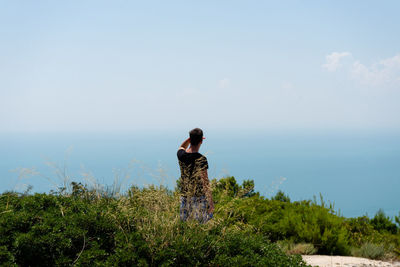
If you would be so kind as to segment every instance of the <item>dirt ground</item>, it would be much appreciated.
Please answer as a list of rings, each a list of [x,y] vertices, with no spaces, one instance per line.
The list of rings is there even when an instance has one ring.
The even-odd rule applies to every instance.
[[[347,267],[400,267],[400,262],[389,262],[376,260],[372,260],[364,258],[353,257],[337,256],[333,256],[311,255],[302,256],[305,261],[309,264],[313,266],[326,267],[342,267],[340,266]]]

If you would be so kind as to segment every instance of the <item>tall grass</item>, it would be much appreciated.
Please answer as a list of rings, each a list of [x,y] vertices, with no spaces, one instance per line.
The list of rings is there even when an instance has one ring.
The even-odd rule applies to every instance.
[[[114,261],[155,266],[162,264],[171,265],[250,265],[265,264],[259,266],[303,266],[301,260],[297,257],[285,256],[284,251],[288,254],[312,254],[316,253],[363,256],[373,258],[383,258],[390,254],[394,257],[399,257],[400,233],[393,234],[393,226],[389,218],[381,214],[373,221],[367,218],[347,219],[335,212],[333,203],[326,203],[320,194],[320,200],[292,202],[289,197],[279,190],[271,200],[254,191],[254,181],[245,180],[242,185],[238,185],[234,177],[228,177],[212,180],[210,184],[216,205],[214,219],[204,224],[200,224],[195,220],[181,221],[179,215],[180,196],[177,189],[172,190],[163,185],[162,180],[168,178],[162,168],[152,172],[153,177],[159,179],[159,185],[135,186],[126,187],[132,179],[131,172],[137,162],[133,162],[126,171],[115,171],[114,183],[110,186],[101,185],[90,172],[82,171],[82,182],[71,182],[71,177],[65,169],[54,164],[48,164],[55,169],[55,189],[50,194],[4,193],[0,200],[0,234],[13,236],[0,240],[0,264],[2,249],[7,250],[8,255],[17,262],[30,243],[47,248],[47,242],[61,233],[55,231],[53,218],[64,232],[72,223],[73,227],[70,234],[62,232],[54,248],[48,251],[61,259],[64,254],[67,264],[100,264],[109,261]],[[21,178],[32,174],[38,175],[37,171],[22,169]],[[71,240],[71,246],[66,253],[63,240]],[[35,232],[43,227],[50,233]],[[268,240],[279,243],[280,249]],[[48,238],[42,240],[41,234]],[[23,230],[17,227],[24,225]],[[386,241],[389,245],[383,245]],[[51,259],[45,259],[53,263]],[[277,265],[271,265],[274,261]]]
[[[142,188],[132,186],[126,193],[117,195],[94,189],[90,190],[80,183],[72,183],[70,192],[63,191],[59,193],[26,195],[14,193],[5,193],[0,196],[0,265],[10,265],[35,266],[39,265],[64,266],[68,265],[125,266],[231,266],[305,266],[300,257],[289,257],[263,237],[223,223],[220,218],[200,225],[196,220],[180,221],[178,213],[179,195],[163,186],[152,185]]]

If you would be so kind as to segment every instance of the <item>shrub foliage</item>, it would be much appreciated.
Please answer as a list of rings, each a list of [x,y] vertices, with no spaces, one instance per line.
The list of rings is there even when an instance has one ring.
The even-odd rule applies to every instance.
[[[315,200],[293,201],[280,190],[271,200],[254,191],[254,182],[246,179],[240,186],[233,177],[226,177],[219,180],[214,179],[211,184],[216,205],[214,219],[205,224],[200,224],[195,221],[181,222],[179,218],[179,194],[162,186],[149,186],[144,188],[132,187],[124,194],[112,194],[88,188],[80,183],[71,183],[71,193],[64,190],[47,194],[21,194],[13,192],[7,192],[0,195],[0,265],[16,266],[169,266],[307,266],[298,254],[354,255],[380,259],[386,257],[398,257],[400,253],[400,235],[398,226],[380,210],[375,217],[345,218],[337,214],[331,204],[327,205],[321,196],[319,203]],[[400,224],[399,217],[395,217],[396,224]]]
[[[241,266],[306,266],[299,256],[288,256],[264,236],[248,231],[224,225],[220,220],[214,220],[202,225],[194,221],[180,222],[178,214],[179,196],[163,187],[150,186],[142,189],[133,186],[125,195],[113,197],[88,189],[82,185],[75,183],[71,186],[72,192],[68,194],[64,191],[54,194],[35,194],[31,195],[12,193],[3,193],[0,197],[0,265],[11,266],[138,266],[226,266],[230,265]]]

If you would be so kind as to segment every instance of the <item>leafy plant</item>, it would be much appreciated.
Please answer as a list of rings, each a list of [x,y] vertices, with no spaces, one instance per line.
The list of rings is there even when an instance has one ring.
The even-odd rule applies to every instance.
[[[307,243],[300,243],[296,244],[291,240],[281,240],[276,243],[286,254],[293,255],[312,255],[316,253],[317,251],[313,244]]]
[[[64,266],[68,265],[103,266],[117,265],[122,266],[174,266],[178,265],[201,266],[216,265],[225,266],[231,264],[246,266],[306,266],[300,257],[288,257],[279,248],[264,237],[256,234],[250,228],[242,229],[228,227],[218,220],[214,220],[204,225],[200,225],[195,221],[181,222],[178,215],[179,195],[161,186],[151,186],[144,188],[133,187],[124,195],[110,195],[99,190],[91,190],[78,182],[69,186],[72,190],[49,194],[28,194],[6,193],[0,195],[0,265],[15,266]]]
[[[377,244],[366,242],[368,243],[364,243],[359,249],[356,249],[353,253],[353,255],[366,258],[375,259],[382,259],[385,254],[385,250],[383,245],[379,244]]]
[[[38,194],[7,192],[0,195],[0,265],[13,266],[33,266],[38,265],[61,266],[69,265],[168,266],[184,265],[193,266],[306,266],[299,256],[289,256],[285,254],[306,254],[349,255],[352,247],[352,255],[374,258],[380,258],[400,256],[400,235],[393,228],[394,223],[383,213],[378,213],[372,220],[367,217],[345,218],[335,212],[332,204],[327,205],[321,196],[321,202],[308,200],[291,202],[289,197],[282,192],[270,199],[264,197],[254,191],[254,181],[246,180],[240,186],[233,176],[212,181],[213,194],[216,201],[214,219],[204,224],[200,224],[196,221],[181,222],[179,216],[179,194],[164,187],[152,185],[142,188],[133,186],[124,194],[109,193],[102,185],[90,188],[81,183],[71,183],[66,190],[49,194]]]
[[[286,202],[290,203],[290,199],[288,195],[287,195],[282,191],[280,189],[272,199],[273,200],[284,202]]]
[[[378,231],[383,232],[381,231],[386,231],[390,233],[395,234],[397,233],[397,228],[396,224],[394,224],[390,218],[389,216],[388,218],[382,209],[380,209],[371,221],[371,225]]]

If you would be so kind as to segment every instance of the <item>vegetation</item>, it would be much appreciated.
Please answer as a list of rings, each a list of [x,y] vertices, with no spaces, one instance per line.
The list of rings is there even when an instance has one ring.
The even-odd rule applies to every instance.
[[[245,180],[242,186],[238,186],[233,176],[218,180],[213,180],[214,195],[217,203],[217,218],[220,218],[225,225],[245,227],[255,233],[263,235],[273,242],[278,242],[279,246],[289,254],[315,254],[338,255],[349,255],[367,257],[373,259],[400,258],[400,214],[394,218],[397,225],[381,210],[371,219],[365,216],[354,218],[346,218],[337,214],[332,204],[327,204],[321,195],[319,203],[316,199],[291,202],[290,198],[279,190],[276,195],[270,199],[265,198],[254,192],[254,183]],[[246,196],[245,191],[253,193]]]
[[[205,224],[200,224],[195,221],[181,222],[179,218],[179,194],[162,186],[149,186],[144,188],[132,187],[124,194],[117,194],[113,191],[90,188],[79,183],[72,183],[58,191],[47,194],[35,194],[7,192],[0,195],[0,265],[15,266],[61,266],[72,265],[85,266],[89,265],[108,266],[173,266],[177,265],[196,266],[306,266],[298,254],[350,255],[367,257],[375,259],[400,257],[400,216],[394,218],[396,224],[380,210],[374,217],[345,218],[337,214],[331,204],[326,204],[321,195],[318,203],[316,199],[292,202],[289,197],[280,191],[271,200],[254,191],[254,181],[246,180],[240,186],[233,177],[226,177],[218,180],[214,179],[211,184],[216,205],[214,219]]]
[[[0,195],[0,266],[68,266],[72,265],[85,266],[223,266],[306,266],[299,256],[288,256],[264,236],[256,234],[249,229],[226,225],[221,219],[212,220],[206,224],[200,224],[195,221],[181,222],[178,215],[179,195],[161,186],[150,186],[145,188],[131,187],[126,194],[120,195],[88,188],[82,184],[72,183],[70,193],[64,188],[57,193],[45,194],[20,194],[11,191]]]

